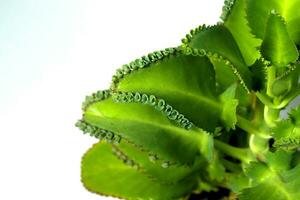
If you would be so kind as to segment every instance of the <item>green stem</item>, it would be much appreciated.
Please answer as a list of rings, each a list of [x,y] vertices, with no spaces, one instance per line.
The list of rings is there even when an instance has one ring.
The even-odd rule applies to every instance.
[[[263,97],[261,101],[265,104],[264,109],[264,118],[266,123],[269,127],[273,127],[275,126],[275,122],[278,118],[279,114],[279,110],[280,104],[275,107],[271,105],[275,105],[274,104],[272,101],[270,104],[270,102],[266,100],[268,99]],[[274,96],[272,93],[272,85],[276,77],[276,67],[272,66],[269,66],[267,72],[267,90],[266,92],[268,96],[274,98]]]
[[[276,109],[268,108],[270,107],[266,106],[264,108],[264,118],[266,123],[270,128],[271,126],[271,128],[276,126],[276,121],[278,120],[280,112],[280,110]]]
[[[259,157],[262,157],[259,155],[262,155],[268,151],[269,149],[269,142],[268,144],[269,138],[265,137],[263,137],[255,135],[251,135],[249,141],[249,146],[252,152]]]
[[[238,115],[237,116],[237,126],[244,130],[245,131],[251,134],[260,135],[261,135],[261,131],[258,129],[257,129],[255,125],[248,120]]]
[[[240,165],[240,164],[235,163],[231,161],[225,160],[227,159],[222,159],[221,161],[226,169],[231,170],[229,171],[237,173],[242,171],[242,169]]]
[[[267,95],[273,97],[274,97],[272,93],[272,85],[276,77],[276,68],[273,66],[271,66],[267,68]]]
[[[284,98],[284,99],[279,106],[281,107],[279,108],[283,108],[285,107],[295,98],[299,95],[300,95],[300,85],[299,85],[294,89],[292,90],[288,96]]]
[[[268,96],[265,94],[258,92],[256,92],[256,95],[258,98],[262,103],[270,108],[276,109],[280,109],[283,108],[282,105],[283,107],[282,103],[278,104],[274,104],[272,99]]]
[[[243,162],[245,162],[247,163],[249,162],[254,159],[249,156],[249,152],[247,148],[240,148],[232,146],[228,144],[227,144],[215,139],[214,142],[215,148],[219,150],[223,153],[227,155],[237,159]]]

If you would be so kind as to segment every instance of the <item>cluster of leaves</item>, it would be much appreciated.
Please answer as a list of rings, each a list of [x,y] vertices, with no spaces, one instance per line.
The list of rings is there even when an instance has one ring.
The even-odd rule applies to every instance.
[[[238,198],[242,200],[300,200],[300,105],[290,111],[287,119],[282,119],[280,113],[300,94],[299,73],[300,17],[300,0],[226,0],[220,22],[213,26],[200,26],[190,32],[182,41],[180,46],[151,53],[122,66],[113,77],[110,89],[96,92],[87,97],[82,107],[84,117],[75,124],[84,132],[101,140],[82,157],[82,180],[85,187],[92,192],[127,199],[153,199],[158,200],[185,199],[192,193],[217,192],[223,188],[230,190],[230,198]]]

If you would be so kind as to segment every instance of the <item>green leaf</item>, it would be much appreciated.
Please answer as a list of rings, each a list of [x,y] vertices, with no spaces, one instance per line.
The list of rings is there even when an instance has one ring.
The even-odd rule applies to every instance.
[[[172,162],[178,162],[184,164],[192,164],[194,161],[196,156],[199,152],[199,142],[204,137],[206,137],[207,133],[197,127],[193,127],[188,130],[177,126],[174,122],[170,120],[167,116],[163,115],[161,111],[157,110],[150,105],[135,102],[131,103],[117,103],[110,98],[94,103],[88,106],[84,114],[84,121],[92,125],[117,133],[121,136],[155,154],[162,158]]]
[[[249,179],[242,173],[230,173],[226,174],[226,183],[227,187],[231,189],[234,193],[238,193],[244,189],[245,188],[249,187]]]
[[[239,196],[239,200],[254,200],[252,199],[261,200],[298,200],[300,197],[299,184],[300,186],[300,179],[296,178],[300,176],[300,165],[299,165],[294,168],[281,174],[281,177],[278,177],[278,176],[270,178],[266,180],[262,183],[254,187],[245,189],[242,192]]]
[[[203,156],[209,161],[211,161],[213,159],[214,153],[214,140],[212,135],[210,135],[206,134],[206,136],[205,134],[203,138],[202,136],[200,143],[199,144],[200,151]]]
[[[99,194],[113,196],[126,199],[140,199],[167,200],[178,199],[186,195],[197,187],[196,182],[191,179],[174,184],[164,184],[157,181],[151,180],[144,174],[139,171],[135,167],[124,164],[123,161],[112,153],[112,147],[108,144],[107,144],[101,142],[94,145],[84,156],[82,160],[82,168],[81,175],[84,186],[91,191]]]
[[[214,180],[220,182],[222,182],[224,180],[225,176],[225,168],[222,163],[220,159],[219,153],[216,150],[213,155],[213,159],[212,160],[209,164],[209,165],[207,169],[210,179],[210,180]]]
[[[291,160],[292,158],[292,153],[279,150],[274,153],[268,152],[266,155],[266,163],[258,162],[252,162],[245,168],[245,172],[246,176],[251,180],[252,187],[263,182],[274,175],[274,172],[282,172],[288,170],[290,167]]]
[[[203,26],[191,31],[191,34],[188,34],[184,40],[183,38],[183,48],[192,48],[192,50],[196,50],[206,54],[212,59],[225,62],[227,64],[223,67],[228,67],[232,69],[233,73],[237,76],[239,80],[244,86],[247,91],[251,86],[251,73],[248,68],[238,47],[232,35],[229,31],[225,26],[220,24],[215,26],[207,27]]]
[[[278,151],[274,153],[269,152],[266,156],[266,163],[254,162],[250,163],[250,166],[244,171],[249,178],[252,186],[242,190],[239,195],[239,199],[244,200],[256,199],[259,200],[296,200],[300,198],[300,190],[299,192],[300,179],[296,178],[300,175],[300,164],[291,169],[291,159],[292,154],[288,152]]]
[[[224,105],[221,117],[224,122],[225,126],[228,132],[231,129],[235,129],[235,125],[237,121],[236,112],[236,110],[238,105],[238,101],[239,100],[235,99],[237,85],[235,84],[232,85],[232,86],[227,89],[224,93],[220,95],[220,99],[224,104]]]
[[[267,67],[264,63],[262,59],[258,59],[250,68],[251,71],[253,75],[253,90],[256,91],[261,91],[265,89],[266,88],[267,78]]]
[[[213,59],[211,59],[212,64],[213,63],[216,75],[217,94],[218,93],[222,93],[232,86],[232,85],[237,84],[237,85],[235,98],[239,100],[239,105],[238,109],[243,107],[247,107],[251,105],[251,97],[248,92],[249,92],[247,87],[246,90],[243,84],[238,84],[241,81],[237,75],[233,72],[232,68],[231,68],[226,65],[226,61],[222,61]]]
[[[288,79],[279,79],[275,81],[273,82],[275,83],[273,83],[271,88],[272,94],[278,97],[280,96],[284,96],[291,90],[293,85],[292,84],[290,80]]]
[[[270,11],[274,10],[284,17],[287,25],[287,29],[289,34],[294,42],[299,45],[300,43],[300,31],[299,27],[300,23],[300,11],[299,13],[300,1],[298,0],[248,0],[247,12],[248,20],[250,26],[254,34],[258,37],[262,39],[264,37],[264,33]]]
[[[292,157],[291,164],[292,167],[294,167],[298,165],[300,165],[300,152],[298,151],[297,151],[295,152],[294,153]]]
[[[224,24],[228,29],[230,31],[237,43],[245,61],[248,66],[252,65],[260,56],[260,51],[259,53],[258,48],[261,44],[261,40],[254,37],[254,35],[252,34],[247,22],[246,15],[246,9],[247,1],[245,0],[231,0],[231,9],[229,13],[227,18],[224,20]]]
[[[289,149],[293,149],[299,147],[300,147],[300,131],[299,120],[300,112],[299,105],[296,109],[292,110],[289,114],[289,119],[283,120],[277,123],[276,127],[273,128],[273,136],[275,140],[274,146],[277,147]]]
[[[192,176],[198,176],[199,171],[207,166],[206,160],[201,156],[197,156],[196,160],[192,166],[179,165],[179,164],[166,161],[153,154],[149,154],[149,153],[123,140],[119,145],[115,146],[115,148],[121,151],[126,155],[132,160],[140,166],[142,167],[142,171],[146,174],[152,179],[157,180],[163,183],[176,183],[182,181],[182,180]]]
[[[278,150],[274,153],[270,152],[267,153],[266,157],[266,161],[270,169],[274,172],[274,171],[278,172],[282,172],[288,170],[290,167],[290,165],[292,157],[292,152],[287,152],[282,150]]]
[[[295,181],[287,184],[280,183],[280,179],[270,179],[272,180],[267,180],[263,183],[254,187],[245,189],[239,196],[239,200],[254,200],[252,199],[259,200],[298,200],[300,197],[300,193],[296,192],[290,193],[290,190],[284,187],[288,187],[288,185],[294,184]]]
[[[217,53],[231,61],[235,66],[238,66],[245,70],[247,69],[242,56],[238,47],[232,35],[225,26],[220,24],[221,25],[217,25],[208,27],[201,27],[201,29],[192,34],[189,39],[189,40],[184,43],[193,48],[207,50],[208,52]]]
[[[251,180],[251,184],[254,185],[260,184],[259,183],[264,181],[270,177],[271,176],[270,172],[268,168],[265,164],[257,162],[251,162],[245,169],[245,173],[247,177]]]
[[[116,85],[115,90],[125,92],[138,92],[146,94],[153,95],[158,98],[163,99],[173,107],[189,119],[198,127],[210,132],[213,132],[215,128],[221,120],[221,117],[224,103],[220,101],[217,95],[214,69],[212,64],[206,56],[201,56],[186,55],[176,48],[175,53],[164,57],[157,61],[149,63],[150,64],[145,67],[133,70],[122,77]]]
[[[292,123],[297,126],[300,126],[300,106],[299,104],[296,108],[292,109],[289,113],[289,117]]]
[[[225,0],[224,3],[223,7],[222,8],[222,13],[220,17],[220,19],[223,19],[221,20],[226,21],[229,16],[230,13],[231,15],[233,4],[234,6],[235,0]]]
[[[239,81],[238,77],[234,74],[232,69],[230,67],[226,66],[225,61],[223,61],[215,60],[211,59],[212,64],[214,65],[216,81],[217,83],[217,92],[220,93],[224,92],[225,90],[233,84],[236,83],[240,82]]]
[[[291,40],[287,31],[285,22],[283,18],[279,15],[273,12],[269,15],[264,36],[263,42],[261,47],[262,55],[274,65],[277,67],[284,67],[288,64],[296,61],[299,55],[296,47],[293,41]]]
[[[300,68],[299,63],[296,63],[291,66],[280,75],[274,81],[271,88],[272,94],[279,97],[279,96],[283,97],[289,93],[293,93],[294,92],[293,90],[297,88],[298,84],[299,77],[300,73]]]

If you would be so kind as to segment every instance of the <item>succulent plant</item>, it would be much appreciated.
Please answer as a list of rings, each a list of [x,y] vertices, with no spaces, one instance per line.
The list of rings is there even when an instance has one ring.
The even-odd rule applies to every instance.
[[[76,124],[83,132],[100,139],[82,158],[82,182],[87,189],[95,193],[127,199],[147,199],[158,200],[187,199],[192,194],[206,194],[217,193],[225,189],[229,192],[221,198],[228,198],[246,200],[300,200],[300,105],[290,110],[287,118],[283,118],[281,113],[300,93],[299,73],[300,17],[300,0],[226,0],[220,22],[212,26],[202,25],[190,31],[179,46],[153,52],[122,66],[113,77],[110,89],[96,92],[86,98],[83,104],[83,117]]]

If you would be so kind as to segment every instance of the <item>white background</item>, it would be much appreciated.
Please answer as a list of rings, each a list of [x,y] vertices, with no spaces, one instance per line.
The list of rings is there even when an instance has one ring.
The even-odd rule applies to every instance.
[[[81,103],[85,96],[96,90],[108,88],[111,78],[116,68],[146,53],[172,46],[177,46],[188,31],[203,23],[213,24],[219,21],[223,0],[187,0],[181,1],[153,0],[149,1],[137,0],[21,0],[0,0],[0,200],[19,200],[23,199],[40,200],[56,200],[65,199],[98,200],[102,198],[85,190],[80,181],[80,159],[83,154],[96,140],[83,135],[74,126],[74,122],[81,117]]]

